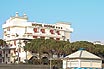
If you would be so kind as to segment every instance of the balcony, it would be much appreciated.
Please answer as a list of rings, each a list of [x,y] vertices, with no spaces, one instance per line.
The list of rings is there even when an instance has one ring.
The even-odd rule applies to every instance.
[[[12,55],[8,54],[7,57],[10,57]]]
[[[9,54],[6,55],[7,57],[11,57],[11,55]],[[2,57],[5,57],[5,54],[2,54]]]
[[[9,48],[16,48],[16,46],[9,46]]]
[[[2,54],[2,57],[4,57],[4,54]]]
[[[7,49],[16,48],[16,46],[12,46],[8,45],[9,46],[4,46],[0,49]]]
[[[37,36],[42,35],[39,33],[35,33],[32,35]]]

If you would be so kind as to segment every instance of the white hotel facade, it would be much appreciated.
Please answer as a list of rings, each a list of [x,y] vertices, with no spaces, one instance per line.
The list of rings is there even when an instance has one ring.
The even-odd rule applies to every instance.
[[[18,61],[24,62],[24,61],[26,58],[26,53],[23,48],[24,45],[25,47],[25,45],[24,41],[38,38],[51,39],[59,40],[68,41],[70,40],[70,33],[73,32],[73,28],[69,27],[71,26],[71,24],[64,22],[59,22],[55,24],[46,24],[34,22],[28,22],[28,18],[26,14],[23,14],[23,16],[19,16],[17,12],[16,15],[12,17],[11,17],[7,20],[6,21],[2,26],[3,30],[3,40],[5,40],[6,41],[8,45],[6,47],[2,47],[3,50],[2,55],[3,60],[1,61],[3,62],[12,63],[10,62],[14,63],[15,60],[18,59]]]

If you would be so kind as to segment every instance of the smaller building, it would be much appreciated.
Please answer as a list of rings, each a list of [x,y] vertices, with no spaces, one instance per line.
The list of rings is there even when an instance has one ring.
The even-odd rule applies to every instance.
[[[81,49],[82,50],[78,50],[78,51],[67,56],[63,59],[63,69],[68,69],[66,68],[71,69],[101,69],[102,67],[102,62],[101,58],[85,50]]]
[[[104,43],[103,43],[100,41],[94,41],[93,44],[95,44],[104,45]]]

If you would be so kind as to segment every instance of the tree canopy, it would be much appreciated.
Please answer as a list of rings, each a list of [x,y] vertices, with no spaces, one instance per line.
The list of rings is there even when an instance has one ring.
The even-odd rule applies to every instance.
[[[31,43],[27,43],[25,47],[25,50],[31,51],[39,53],[42,53],[47,52],[49,54],[63,54],[67,55],[72,53],[76,51],[80,48],[84,48],[88,51],[98,55],[100,54],[103,55],[104,51],[104,47],[103,49],[104,45],[93,44],[93,43],[86,41],[78,41],[70,43],[71,42],[65,41],[58,41],[51,39],[45,39],[37,38],[39,39],[34,39],[31,41],[29,42]]]
[[[6,45],[6,42],[4,40],[0,39],[0,46]]]

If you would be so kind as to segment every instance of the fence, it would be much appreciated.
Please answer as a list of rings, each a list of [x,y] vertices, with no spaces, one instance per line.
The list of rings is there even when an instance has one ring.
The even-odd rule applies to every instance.
[[[14,64],[0,64],[0,69],[49,69],[49,65],[32,65],[24,64],[22,65],[18,64],[20,65],[16,64],[18,65]]]

